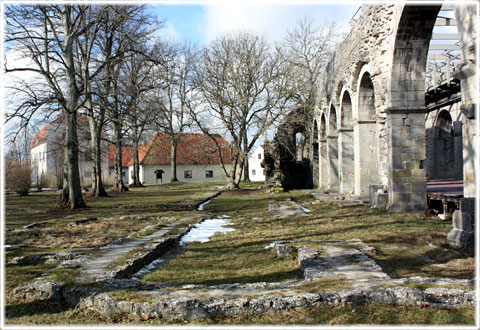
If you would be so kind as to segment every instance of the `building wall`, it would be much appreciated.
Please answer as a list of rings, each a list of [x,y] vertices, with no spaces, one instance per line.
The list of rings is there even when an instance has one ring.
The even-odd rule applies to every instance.
[[[39,184],[43,175],[47,172],[47,143],[43,143],[38,145],[31,149],[31,154],[32,176],[32,184]]]
[[[261,165],[264,159],[264,149],[262,146],[258,146],[249,158],[248,162],[249,166],[249,172],[250,170],[249,176],[250,180],[256,182],[261,181],[265,181],[265,171],[263,167]]]
[[[354,161],[354,176],[342,175],[351,171],[351,163],[345,164],[346,144],[341,141],[337,145],[339,157],[323,150],[327,145],[319,141],[319,168],[320,178],[316,186],[320,187],[337,182],[337,159],[341,159],[338,168],[341,193],[347,193],[352,185],[351,180],[355,178],[355,195],[366,195],[373,191],[369,188],[376,187],[378,193],[387,194],[387,207],[391,210],[423,210],[426,205],[426,184],[429,147],[427,145],[425,120],[429,121],[425,105],[425,71],[428,47],[436,18],[441,6],[437,4],[425,5],[392,4],[364,5],[360,17],[352,22],[352,31],[337,48],[319,78],[314,115],[317,123],[326,122],[328,137],[332,136],[334,120],[330,120],[332,106],[341,111],[335,116],[349,119],[336,126],[338,135],[342,129],[353,127]],[[471,5],[463,7],[454,7],[457,20],[464,64],[455,77],[461,80],[462,102],[460,109],[465,115],[455,121],[461,122],[462,144],[457,136],[453,149],[463,148],[463,176],[465,196],[475,196],[474,182],[476,150],[475,115],[477,93],[475,57],[467,51],[475,52],[476,34],[476,7]],[[345,104],[343,96],[348,90],[349,100]],[[328,175],[328,180],[324,180],[324,174]]]
[[[227,179],[221,166],[222,165],[177,165],[177,179],[182,182],[206,182],[227,181]],[[170,165],[140,165],[140,179],[142,183],[157,183],[155,172],[157,170],[163,170],[162,180],[163,184],[171,181]],[[213,171],[213,178],[206,178],[206,170]],[[129,183],[131,183],[131,174],[133,170],[133,166],[129,166]],[[192,177],[190,178],[185,178],[185,171],[191,171]],[[231,165],[226,165],[227,169],[231,169]],[[160,183],[159,179],[158,183]]]

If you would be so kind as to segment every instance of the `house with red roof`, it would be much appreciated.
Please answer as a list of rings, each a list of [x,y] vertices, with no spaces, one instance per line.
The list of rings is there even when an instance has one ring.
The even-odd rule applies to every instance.
[[[227,181],[227,179],[221,165],[220,159],[228,170],[232,167],[231,150],[230,145],[220,136],[216,134],[214,142],[208,135],[193,133],[187,133],[182,135],[181,139],[177,147],[176,159],[177,169],[177,180],[184,182],[190,182]],[[141,183],[163,183],[170,182],[171,178],[171,144],[169,135],[162,133],[156,133],[145,145],[139,146],[139,178]],[[133,183],[133,154],[132,147],[128,146],[122,150],[122,165],[124,169],[128,168],[128,179],[126,183]],[[109,162],[111,171],[114,165],[114,150],[112,145],[109,155]],[[220,146],[221,154],[218,153],[217,144]]]
[[[32,168],[32,183],[38,185],[42,185],[50,187],[61,187],[63,174],[63,164],[64,150],[63,145],[64,137],[64,117],[61,115],[54,120],[46,125],[36,133],[31,142],[30,147],[30,156]],[[79,167],[81,186],[88,186],[91,184],[92,174],[92,169],[90,149],[90,136],[87,119],[83,117],[78,120],[77,132],[79,144]],[[107,159],[105,156],[105,170],[107,166]]]

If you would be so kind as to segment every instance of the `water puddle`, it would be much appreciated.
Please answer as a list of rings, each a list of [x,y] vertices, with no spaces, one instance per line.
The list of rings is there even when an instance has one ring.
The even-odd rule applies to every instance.
[[[208,219],[198,224],[193,228],[182,238],[180,242],[180,246],[184,246],[188,243],[193,242],[198,242],[203,243],[209,241],[210,237],[219,232],[228,232],[236,230],[231,227],[225,227],[232,224],[222,217],[218,218]]]
[[[132,275],[132,279],[136,279],[138,280],[140,276],[144,275],[152,271],[156,268],[156,265],[161,263],[165,261],[165,259],[157,258],[159,259],[156,259],[149,264],[144,267],[137,272]]]
[[[208,200],[204,202],[198,206],[197,210],[202,211],[204,210],[204,206],[208,204],[212,201],[212,199],[208,199]]]
[[[213,235],[218,232],[222,233],[227,232],[234,231],[235,229],[231,227],[225,227],[232,224],[225,218],[229,218],[231,216],[225,215],[220,217],[205,220],[197,224],[181,239],[179,244],[181,247],[186,245],[191,242],[199,242],[201,243],[208,242]],[[134,274],[132,276],[133,279],[139,280],[142,276],[154,271],[158,264],[165,262],[167,260],[160,258],[156,259]],[[168,261],[169,260],[178,256],[180,251],[170,251],[170,257],[167,256]]]

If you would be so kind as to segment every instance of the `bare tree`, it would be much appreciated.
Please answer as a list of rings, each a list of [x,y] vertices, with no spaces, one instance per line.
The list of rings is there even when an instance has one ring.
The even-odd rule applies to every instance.
[[[14,115],[23,111],[25,118],[31,119],[36,111],[51,106],[60,108],[64,116],[65,131],[64,136],[64,183],[59,205],[81,208],[86,207],[81,191],[78,162],[77,113],[82,101],[82,86],[79,80],[79,70],[74,60],[75,52],[75,44],[90,26],[83,25],[87,10],[85,6],[69,5],[44,5],[40,6],[8,5],[6,9],[6,42],[9,50],[14,50],[25,58],[31,58],[31,65],[12,67],[6,67],[5,72],[34,72],[37,77],[42,79],[42,84],[45,89],[40,91],[28,86],[28,82],[24,83],[27,91],[31,93],[30,98],[15,109]]]
[[[148,58],[152,58],[152,54],[147,54],[148,51],[145,51],[146,57],[142,54],[135,53],[131,54],[125,62],[124,69],[124,77],[126,81],[125,100],[128,111],[126,113],[126,120],[125,124],[129,128],[128,133],[129,138],[133,145],[133,181],[132,186],[136,187],[143,186],[139,179],[139,145],[143,135],[148,126],[154,119],[154,114],[149,107],[146,99],[147,93],[153,89],[155,81],[152,77],[151,73],[154,67],[153,63]]]
[[[115,189],[122,191],[128,190],[123,181],[122,168],[122,145],[124,132],[123,129],[125,117],[128,110],[126,94],[126,82],[123,78],[122,71],[128,57],[138,53],[142,53],[144,45],[148,44],[148,39],[159,27],[158,22],[151,16],[146,13],[145,6],[107,6],[108,10],[105,16],[103,27],[102,46],[102,56],[109,59],[103,74],[103,82],[99,85],[100,101],[100,106],[105,108],[106,114],[113,127],[113,137],[115,148]]]
[[[297,26],[287,32],[278,47],[279,52],[284,63],[289,66],[288,74],[289,78],[293,85],[292,95],[296,103],[295,108],[312,108],[314,101],[315,87],[321,70],[326,64],[329,58],[329,54],[335,49],[335,40],[337,29],[335,23],[326,23],[320,26],[314,26],[313,19],[309,17],[303,17],[297,21]]]
[[[223,35],[215,40],[204,50],[200,63],[197,68],[197,76],[195,82],[201,93],[204,106],[191,107],[193,118],[202,131],[213,139],[215,133],[226,134],[231,142],[232,152],[232,166],[229,171],[223,166],[226,175],[229,179],[231,188],[238,188],[242,171],[248,159],[248,154],[258,140],[266,130],[280,118],[289,104],[291,87],[287,78],[287,67],[283,65],[279,54],[268,44],[264,38],[249,32],[238,32],[231,34]]]
[[[189,115],[188,106],[195,94],[193,82],[194,67],[198,59],[198,52],[193,45],[186,43],[182,44],[163,42],[157,46],[161,56],[160,65],[157,66],[154,75],[157,82],[157,88],[155,88],[149,98],[149,103],[154,112],[154,123],[156,130],[160,130],[168,135],[170,139],[171,149],[171,181],[174,182],[178,181],[176,168],[176,161],[177,147],[181,140],[185,129],[191,127],[193,123]]]

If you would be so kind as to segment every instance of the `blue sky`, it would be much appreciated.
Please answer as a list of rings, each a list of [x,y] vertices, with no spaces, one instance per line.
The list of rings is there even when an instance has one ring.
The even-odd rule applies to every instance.
[[[298,19],[307,16],[312,17],[319,26],[326,22],[336,21],[341,32],[348,32],[349,28],[348,23],[359,7],[360,2],[345,2],[327,3],[323,2],[303,4],[295,4],[291,1],[283,4],[275,4],[260,1],[254,2],[225,1],[221,2],[198,4],[170,4],[152,5],[152,9],[161,20],[165,21],[165,27],[161,34],[180,40],[188,40],[196,42],[202,45],[207,43],[213,39],[219,34],[235,29],[248,29],[265,35],[272,40],[280,38],[286,30],[295,26]]]

